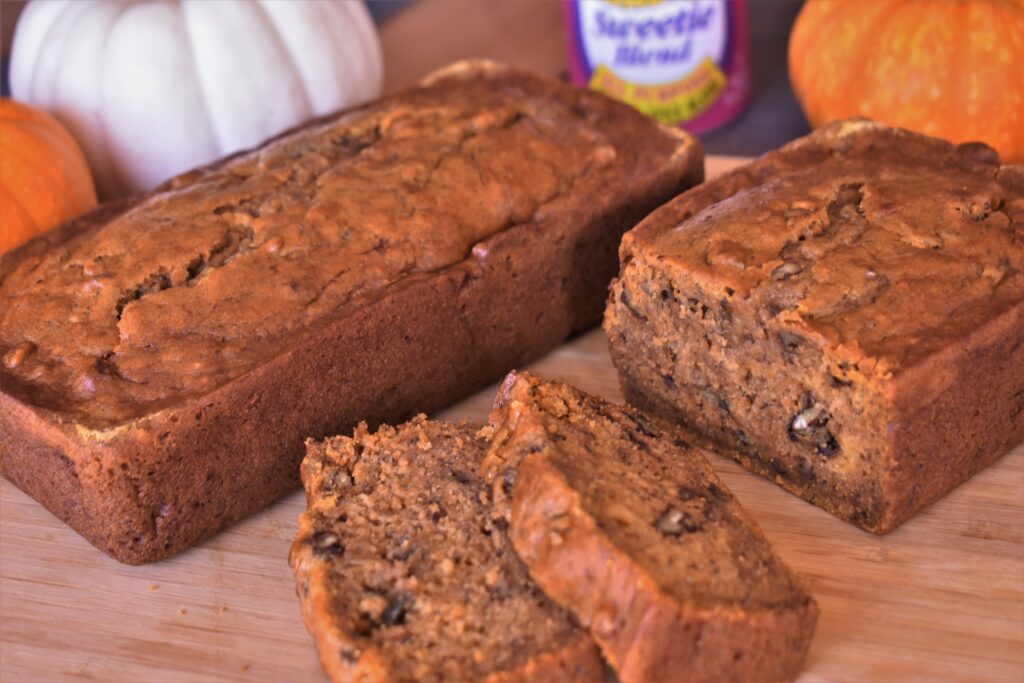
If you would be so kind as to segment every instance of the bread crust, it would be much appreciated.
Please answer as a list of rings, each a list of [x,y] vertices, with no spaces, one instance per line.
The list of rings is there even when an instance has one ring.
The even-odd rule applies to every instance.
[[[572,196],[546,215],[542,229],[532,222],[513,225],[478,242],[464,261],[433,271],[413,274],[325,317],[315,330],[302,332],[283,349],[218,387],[114,424],[97,424],[35,401],[25,384],[0,367],[0,472],[99,548],[121,562],[138,565],[172,556],[296,487],[304,439],[347,431],[359,422],[399,421],[416,412],[440,408],[598,321],[605,289],[615,270],[615,251],[621,234],[662,201],[703,178],[700,144],[665,127],[643,133],[646,144],[664,145],[663,159],[630,169],[631,188],[611,188],[606,198]],[[108,206],[53,231],[0,258],[0,288],[17,268],[151,198],[146,196]],[[548,90],[553,101],[570,97],[568,87],[495,64],[474,62],[453,68],[442,78],[519,80]],[[604,98],[587,102],[613,114],[616,135],[626,140],[634,114]],[[163,188],[187,186],[191,173]],[[357,119],[366,107],[340,116]]]

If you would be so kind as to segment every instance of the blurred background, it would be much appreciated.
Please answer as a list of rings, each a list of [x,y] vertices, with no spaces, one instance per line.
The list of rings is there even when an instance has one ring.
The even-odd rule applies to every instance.
[[[370,0],[367,5],[380,31],[384,57],[385,93],[406,85],[433,69],[463,57],[489,57],[567,78],[567,54],[563,34],[562,6],[560,0]],[[759,155],[809,131],[809,127],[794,97],[787,75],[786,57],[789,34],[803,0],[776,0],[748,2],[753,93],[750,106],[735,122],[701,137],[709,154]],[[0,39],[2,43],[2,94],[9,95],[8,66],[12,35],[18,17],[25,3],[19,0],[0,0]],[[554,72],[551,65],[562,65]]]

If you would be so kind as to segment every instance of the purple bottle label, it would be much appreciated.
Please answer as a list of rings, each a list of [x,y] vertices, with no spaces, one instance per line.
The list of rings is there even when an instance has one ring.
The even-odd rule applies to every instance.
[[[696,133],[723,125],[745,109],[750,90],[745,0],[564,0],[565,21],[573,81],[612,96],[668,124],[681,125]]]

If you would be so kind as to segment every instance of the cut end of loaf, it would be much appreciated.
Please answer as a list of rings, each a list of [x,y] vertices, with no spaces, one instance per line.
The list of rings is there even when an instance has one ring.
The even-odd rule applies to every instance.
[[[613,285],[604,320],[612,358],[629,401],[705,433],[729,447],[741,464],[865,530],[881,534],[893,529],[1008,450],[1024,436],[1024,426],[1015,417],[1024,381],[1024,348],[1014,342],[1024,333],[1024,250],[1015,229],[1024,219],[1020,187],[992,149],[977,143],[959,145],[860,119],[836,122],[680,196],[654,212],[623,239],[620,276]]]

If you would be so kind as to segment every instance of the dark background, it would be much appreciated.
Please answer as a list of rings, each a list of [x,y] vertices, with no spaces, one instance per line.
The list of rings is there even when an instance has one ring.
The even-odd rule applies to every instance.
[[[750,51],[754,89],[750,107],[739,119],[722,129],[702,136],[707,153],[738,155],[758,155],[780,146],[793,139],[808,133],[810,129],[795,99],[788,79],[787,62],[787,50],[789,34],[803,0],[750,0],[748,4],[750,28]]]
[[[706,151],[713,154],[756,155],[764,153],[808,132],[809,128],[794,98],[787,76],[786,59],[788,35],[803,0],[749,0],[750,47],[753,81],[753,94],[750,107],[740,118],[722,129],[702,136]],[[4,96],[9,95],[7,80],[7,57],[16,17],[24,3],[0,0],[0,37],[2,44],[3,61],[0,65],[0,90]],[[373,17],[380,23],[403,11],[413,0],[370,0],[367,4]],[[485,3],[494,0],[478,0]]]

